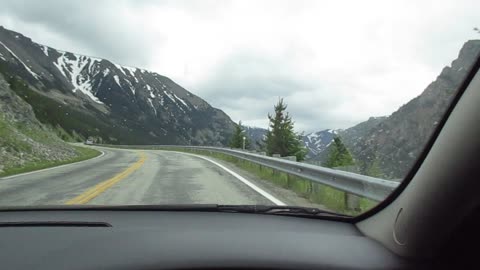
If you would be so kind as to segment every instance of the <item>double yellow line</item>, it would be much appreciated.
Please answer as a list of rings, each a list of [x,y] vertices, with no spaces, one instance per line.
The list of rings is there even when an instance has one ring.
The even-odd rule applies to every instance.
[[[88,203],[91,200],[107,190],[109,188],[123,179],[138,169],[145,163],[146,157],[144,153],[140,151],[139,155],[140,159],[125,170],[111,178],[96,185],[92,188],[72,199],[66,202],[65,204],[70,205],[75,205]]]

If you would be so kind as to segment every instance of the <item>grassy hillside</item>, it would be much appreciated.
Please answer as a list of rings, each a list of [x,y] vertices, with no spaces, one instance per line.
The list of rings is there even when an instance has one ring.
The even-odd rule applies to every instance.
[[[46,127],[37,120],[31,106],[18,96],[12,89],[7,81],[0,74],[0,176],[9,175],[73,162],[94,157],[100,153],[95,150],[72,146],[61,139],[56,135],[62,133],[62,130],[57,127],[53,128]],[[66,136],[65,139],[74,140],[71,136]]]
[[[34,128],[30,128],[25,126],[21,127],[6,121],[4,115],[0,114],[0,176],[5,176],[25,172],[46,168],[79,161],[95,157],[101,153],[92,149],[82,147],[72,146],[62,141],[51,131]]]

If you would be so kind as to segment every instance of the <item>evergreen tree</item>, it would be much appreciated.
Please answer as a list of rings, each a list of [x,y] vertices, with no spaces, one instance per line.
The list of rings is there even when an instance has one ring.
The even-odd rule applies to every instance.
[[[378,159],[374,159],[371,163],[367,169],[365,174],[369,176],[382,178],[384,177],[381,169],[380,168],[380,162]]]
[[[274,115],[268,115],[268,117],[270,122],[268,131],[267,131],[265,143],[266,147],[266,151],[268,155],[279,154],[282,156],[297,156],[297,161],[301,161],[305,159],[306,151],[301,140],[301,136],[294,132],[294,123],[290,115],[286,111],[287,105],[284,103],[282,98],[280,98],[278,103],[274,107]]]
[[[327,160],[324,164],[325,167],[333,168],[338,167],[355,165],[353,159],[351,155],[339,137],[338,136],[334,138],[334,141],[331,146],[330,149],[329,156],[328,154]]]
[[[243,137],[245,137],[245,148],[248,149],[250,148],[250,144],[249,140],[246,135],[241,122],[240,120],[239,122],[235,127],[234,133],[231,139],[230,143],[230,147],[233,148],[243,148]]]

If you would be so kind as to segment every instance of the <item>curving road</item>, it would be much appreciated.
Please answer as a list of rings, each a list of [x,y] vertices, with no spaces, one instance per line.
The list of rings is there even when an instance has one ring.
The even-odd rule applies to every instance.
[[[130,150],[103,148],[99,148],[105,155],[89,160],[64,166],[12,177],[0,178],[0,206],[84,204],[112,205],[153,204],[278,204],[278,202],[252,187],[223,168],[204,158],[182,153],[153,150]]]

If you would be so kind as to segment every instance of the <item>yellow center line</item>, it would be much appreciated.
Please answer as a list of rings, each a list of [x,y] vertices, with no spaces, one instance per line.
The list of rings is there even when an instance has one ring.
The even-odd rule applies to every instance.
[[[92,188],[88,190],[74,198],[66,202],[65,204],[70,205],[75,205],[88,203],[91,200],[107,190],[109,188],[123,179],[138,169],[145,163],[146,157],[143,152],[139,152],[140,159],[125,170],[111,178],[96,185]]]

